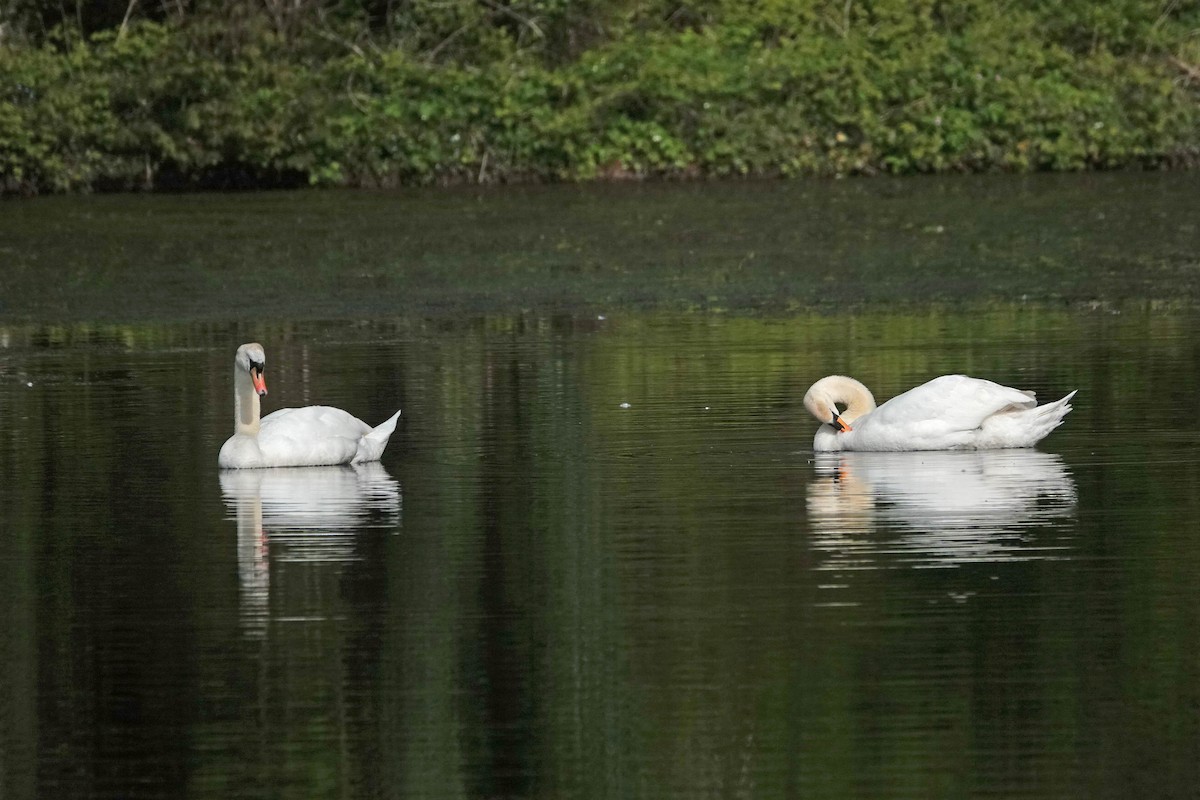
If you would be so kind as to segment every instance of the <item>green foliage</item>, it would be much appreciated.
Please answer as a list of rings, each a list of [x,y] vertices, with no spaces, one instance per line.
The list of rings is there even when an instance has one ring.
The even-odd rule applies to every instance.
[[[47,46],[24,52],[0,49],[0,173],[4,188],[13,189],[26,187],[62,191],[88,186],[99,175],[104,159],[104,132],[111,132],[115,126],[103,77],[90,68],[88,51],[82,48],[72,48],[62,55]]]
[[[1190,4],[1127,0],[1114,4],[1022,2],[1000,6],[980,0],[876,0],[833,4],[787,0],[707,0],[683,5],[585,0],[525,0],[513,3],[295,4],[311,16],[271,17],[231,0],[217,13],[131,23],[82,35],[67,27],[35,44],[33,35],[0,39],[0,180],[8,191],[71,191],[98,188],[290,183],[358,185],[473,181],[764,175],[829,175],[987,170],[1068,170],[1193,162],[1200,152],[1200,48],[1195,35],[1200,15]]]

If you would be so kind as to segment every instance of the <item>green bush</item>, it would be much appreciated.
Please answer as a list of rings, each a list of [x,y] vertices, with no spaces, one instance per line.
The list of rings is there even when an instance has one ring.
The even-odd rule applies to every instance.
[[[0,47],[0,181],[8,191],[68,191],[88,188],[102,174],[108,157],[107,146],[118,126],[111,109],[106,77],[93,68],[90,49],[83,45],[67,48],[63,54],[48,46],[20,51]]]
[[[1115,4],[1026,0],[1002,6],[980,0],[880,0],[842,4],[764,0],[758,4],[721,0],[680,6],[575,0],[528,0],[495,10],[488,4],[401,3],[383,22],[342,3],[343,14],[311,19],[271,19],[227,0],[242,16],[136,20],[124,28],[0,40],[0,181],[6,191],[55,192],[96,189],[295,183],[377,186],[451,182],[758,175],[825,175],[997,170],[1070,170],[1193,163],[1200,151],[1199,13],[1191,5],[1125,0]]]

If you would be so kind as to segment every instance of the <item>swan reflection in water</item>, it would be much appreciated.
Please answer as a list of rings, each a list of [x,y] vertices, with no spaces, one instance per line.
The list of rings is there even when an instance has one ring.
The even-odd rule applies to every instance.
[[[824,569],[875,569],[893,567],[945,567],[965,564],[1061,557],[1066,546],[1052,537],[1033,535],[1073,515],[1076,505],[1076,486],[1059,456],[1026,449],[978,451],[817,453],[813,459],[817,477],[808,489],[807,506],[816,548],[831,556]]]
[[[377,462],[347,466],[274,468],[221,471],[219,479],[225,504],[236,517],[238,533],[237,558],[242,600],[242,617],[247,629],[261,634],[267,622],[271,563],[336,563],[356,560],[355,536],[367,528],[395,528],[401,516],[402,496],[399,483]]]

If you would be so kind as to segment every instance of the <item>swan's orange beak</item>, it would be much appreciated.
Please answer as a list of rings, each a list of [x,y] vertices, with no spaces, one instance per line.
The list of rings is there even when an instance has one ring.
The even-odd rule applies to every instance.
[[[849,432],[853,430],[851,426],[847,423],[838,415],[834,413],[831,424],[839,432]]]
[[[250,372],[252,380],[253,387],[260,397],[265,396],[269,393],[265,384],[265,379],[262,371],[257,369],[252,368]]]

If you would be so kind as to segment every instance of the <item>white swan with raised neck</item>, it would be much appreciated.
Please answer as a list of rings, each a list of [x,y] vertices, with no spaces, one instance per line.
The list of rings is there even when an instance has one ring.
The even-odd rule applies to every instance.
[[[265,379],[266,360],[264,348],[259,343],[246,343],[238,348],[234,361],[234,434],[222,445],[218,458],[219,467],[227,469],[330,465],[379,461],[395,427],[400,411],[374,428],[344,410],[327,406],[310,406],[281,409],[261,418],[260,398],[267,394]]]

